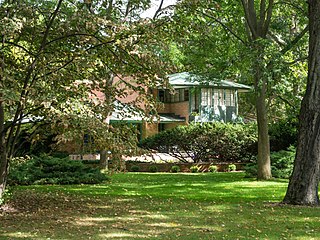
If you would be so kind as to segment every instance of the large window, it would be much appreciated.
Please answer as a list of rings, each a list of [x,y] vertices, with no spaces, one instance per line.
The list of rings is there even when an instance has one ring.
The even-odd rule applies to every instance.
[[[171,103],[187,101],[189,100],[189,90],[184,88],[180,89],[175,89],[173,93],[168,90],[158,90],[158,97],[161,102],[167,103]]]
[[[208,88],[204,88],[202,89],[201,90],[201,106],[213,107],[222,106],[235,106],[235,92],[234,90],[226,89],[216,89]]]

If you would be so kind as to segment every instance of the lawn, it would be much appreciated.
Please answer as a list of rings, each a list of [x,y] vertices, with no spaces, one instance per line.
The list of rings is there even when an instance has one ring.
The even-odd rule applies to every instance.
[[[287,184],[284,180],[262,182],[244,178],[243,173],[173,174],[160,174],[130,173],[113,175],[110,182],[98,185],[54,186],[40,186],[18,187],[14,189],[8,212],[0,212],[0,239],[148,239],[316,239],[320,239],[320,212],[318,208],[284,206],[276,204],[284,197]]]

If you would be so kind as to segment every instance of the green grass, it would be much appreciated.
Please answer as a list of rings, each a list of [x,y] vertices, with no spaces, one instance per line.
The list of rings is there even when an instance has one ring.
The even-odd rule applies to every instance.
[[[40,186],[18,187],[14,189],[12,199],[9,205],[13,212],[0,212],[0,239],[196,239],[320,239],[320,212],[318,208],[285,206],[276,204],[282,200],[288,183],[284,180],[270,181],[256,181],[252,179],[246,179],[242,173],[172,174],[159,174],[128,173],[113,175],[109,183],[97,185],[57,186]]]

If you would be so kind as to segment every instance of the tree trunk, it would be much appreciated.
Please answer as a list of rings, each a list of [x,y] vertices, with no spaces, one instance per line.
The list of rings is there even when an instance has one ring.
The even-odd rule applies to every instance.
[[[300,124],[297,151],[294,165],[294,169],[289,183],[286,195],[283,202],[287,204],[310,205],[319,205],[318,189],[320,165],[320,92],[320,14],[320,0],[309,0],[309,43],[308,76],[307,89],[301,106],[300,117]]]
[[[3,103],[4,102],[0,101],[0,199],[2,198],[6,187],[7,178],[8,168],[8,161],[6,149],[5,135],[4,126],[4,114]]]
[[[100,159],[99,164],[100,162],[100,168],[102,169],[106,169],[107,171],[108,167],[108,163],[107,152],[106,150],[101,150],[100,153]]]
[[[267,85],[268,83],[262,73],[265,69],[263,67],[263,57],[265,52],[264,47],[257,42],[254,45],[256,52],[256,61],[254,65],[255,72],[254,73],[254,82],[255,92],[256,100],[255,98],[256,106],[257,119],[258,129],[258,153],[257,166],[258,164],[257,179],[260,180],[267,180],[272,177],[271,170],[270,152],[270,148],[268,128],[268,122],[267,97]]]
[[[3,149],[4,146],[1,141],[0,152],[0,200],[1,200],[4,194],[6,186],[7,179],[8,167],[8,160],[6,156],[5,149]]]
[[[270,145],[268,131],[268,123],[267,94],[267,86],[268,82],[267,77],[263,76],[268,70],[264,65],[265,61],[264,57],[266,53],[263,44],[263,40],[267,39],[267,35],[272,16],[274,0],[265,0],[261,1],[249,0],[241,0],[246,21],[246,28],[248,32],[248,39],[252,46],[252,50],[255,52],[253,60],[254,73],[253,74],[256,98],[256,108],[258,128],[258,159],[257,163],[258,167],[258,180],[267,180],[271,178]],[[255,7],[259,6],[259,8]]]
[[[268,128],[268,121],[266,101],[266,92],[265,88],[266,82],[262,82],[263,86],[259,89],[258,89],[256,94],[258,95],[256,101],[257,120],[258,126],[258,158],[257,163],[258,167],[257,178],[259,180],[269,180],[272,176],[271,171],[270,152],[270,148]]]

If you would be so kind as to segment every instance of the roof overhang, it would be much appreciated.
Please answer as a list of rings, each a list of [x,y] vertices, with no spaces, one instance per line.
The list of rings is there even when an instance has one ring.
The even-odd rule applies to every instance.
[[[179,88],[186,88],[195,87],[208,88],[229,89],[234,89],[239,91],[240,92],[248,92],[252,91],[252,87],[242,84],[231,81],[214,79],[212,81],[208,82],[201,82],[199,77],[196,76],[187,72],[183,72],[181,73],[177,73],[169,75],[169,81],[170,85],[176,89]]]

